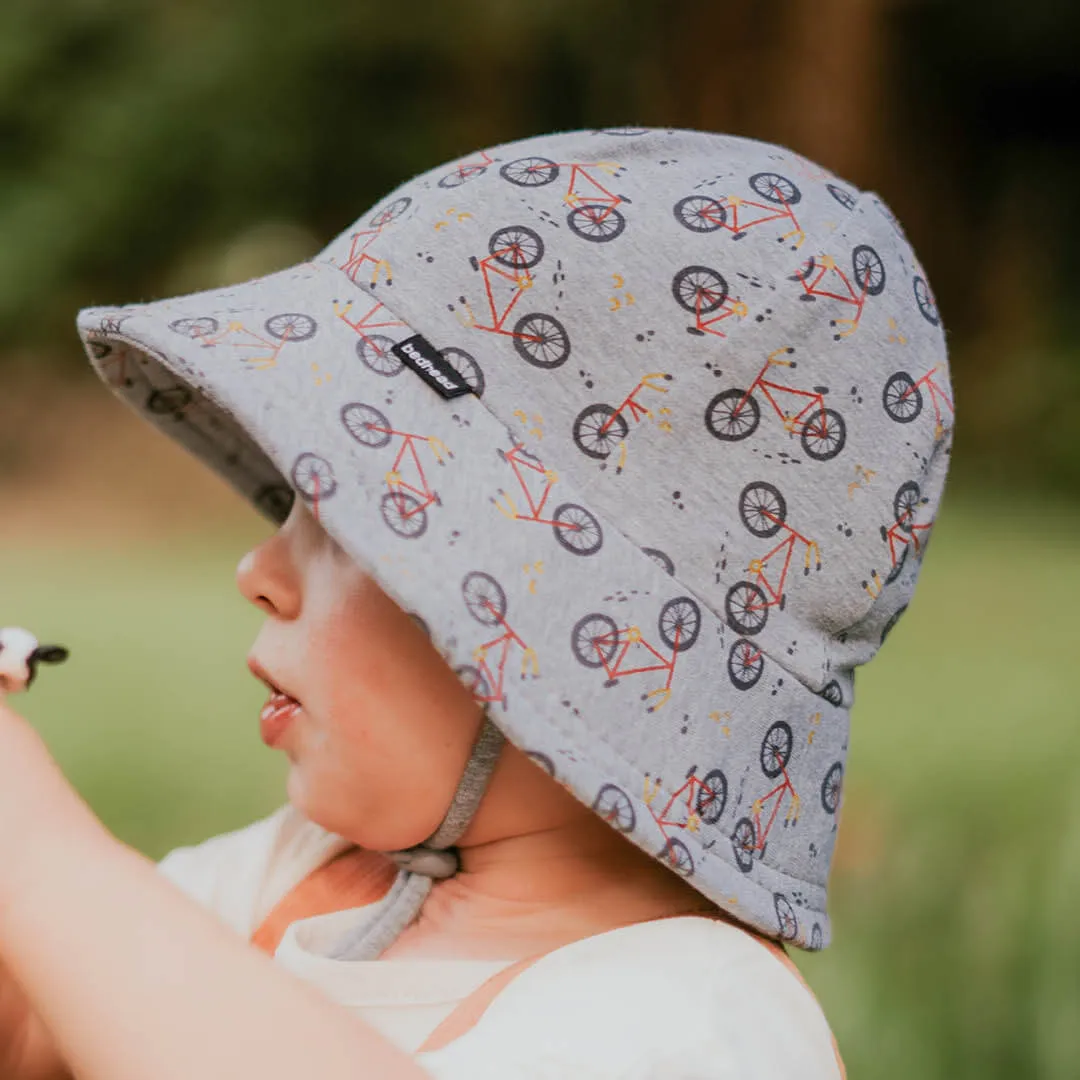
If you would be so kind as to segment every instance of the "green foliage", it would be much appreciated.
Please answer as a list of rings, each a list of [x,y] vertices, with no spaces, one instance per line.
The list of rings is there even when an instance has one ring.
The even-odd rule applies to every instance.
[[[822,953],[794,955],[826,1009],[853,1080],[1067,1079],[1080,1059],[1080,922],[1073,911],[1080,882],[1080,747],[1075,676],[1080,630],[1068,599],[1080,595],[1080,518],[1075,511],[1015,498],[945,504],[916,598],[880,656],[859,675],[837,857],[831,885],[834,944]],[[172,848],[242,826],[283,804],[286,760],[258,742],[257,714],[264,696],[243,663],[263,617],[234,588],[235,561],[269,529],[253,518],[251,528],[200,547],[142,545],[94,551],[71,547],[0,550],[4,567],[4,617],[71,647],[68,664],[46,673],[19,706],[42,733],[65,772],[114,834],[156,859]]]

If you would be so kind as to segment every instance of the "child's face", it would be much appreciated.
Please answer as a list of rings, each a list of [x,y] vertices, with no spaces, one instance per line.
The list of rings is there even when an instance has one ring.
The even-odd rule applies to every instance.
[[[249,653],[279,686],[296,698],[302,706],[275,744],[292,762],[287,782],[288,800],[311,819],[365,847],[381,850],[404,848],[423,840],[436,829],[451,799],[480,726],[482,709],[418,626],[334,540],[298,497],[288,518],[278,531],[246,553],[236,568],[240,593],[268,615]],[[250,718],[254,737],[258,715]]]

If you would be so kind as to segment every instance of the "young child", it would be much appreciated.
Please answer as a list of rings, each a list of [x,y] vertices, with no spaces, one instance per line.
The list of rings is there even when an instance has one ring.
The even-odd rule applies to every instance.
[[[254,825],[169,853],[156,867],[97,828],[36,746],[17,759],[54,807],[0,895],[0,954],[26,995],[10,1011],[21,1049],[13,1075],[105,1077],[380,1077],[827,1078],[844,1074],[825,1019],[783,948],[822,949],[831,939],[825,891],[840,811],[855,667],[871,659],[910,600],[946,474],[952,426],[944,336],[925,275],[886,205],[790,151],[751,140],[693,131],[613,129],[557,134],[494,147],[410,180],[357,220],[312,261],[241,285],[160,302],[80,312],[78,324],[95,368],[122,399],[213,467],[280,529],[239,561],[239,591],[267,615],[248,662],[269,690],[261,737],[290,758],[286,805]],[[33,742],[11,710],[0,710],[9,744]]]

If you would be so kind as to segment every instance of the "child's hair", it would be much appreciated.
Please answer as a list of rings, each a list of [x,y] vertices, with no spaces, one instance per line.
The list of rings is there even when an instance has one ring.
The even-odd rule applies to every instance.
[[[885,203],[780,146],[703,132],[622,128],[544,136],[482,150],[408,181],[359,218],[312,261],[238,286],[146,304],[82,311],[78,323],[94,365],[119,396],[214,467],[271,520],[282,522],[296,492],[335,538],[421,623],[488,713],[475,756],[442,830],[409,855],[451,846],[465,826],[505,736],[611,825],[737,918],[767,934],[812,950],[829,943],[826,885],[839,817],[855,666],[870,660],[910,601],[946,474],[953,418],[943,329],[925,273]],[[422,901],[431,874],[453,873],[453,853],[405,869],[376,927],[349,955],[376,955]]]

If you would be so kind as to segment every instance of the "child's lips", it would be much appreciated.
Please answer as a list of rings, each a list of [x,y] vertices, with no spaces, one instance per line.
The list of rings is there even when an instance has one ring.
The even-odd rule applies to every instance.
[[[301,708],[300,703],[287,695],[273,690],[260,715],[260,730],[263,741],[271,747],[275,744]]]

